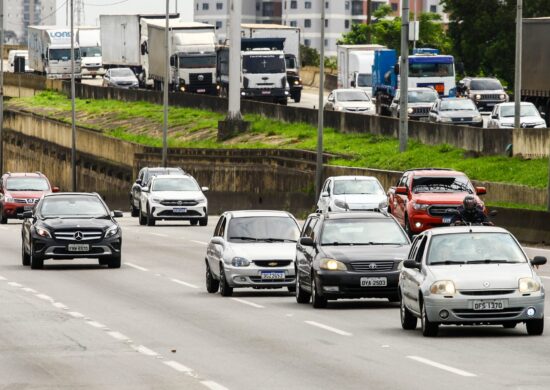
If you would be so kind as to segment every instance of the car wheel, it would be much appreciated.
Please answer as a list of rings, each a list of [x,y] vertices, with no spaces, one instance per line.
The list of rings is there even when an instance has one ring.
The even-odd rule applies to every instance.
[[[204,218],[200,218],[199,221],[199,225],[202,226],[207,226],[208,222],[208,217],[207,214]]]
[[[292,286],[287,286],[287,289],[290,294],[295,294],[296,289],[296,285],[290,285]]]
[[[326,308],[328,303],[327,298],[324,297],[319,294],[318,287],[317,287],[315,279],[314,274],[312,274],[312,295],[311,293],[312,300],[312,304],[314,308]]]
[[[22,243],[22,265],[25,266],[29,266],[30,264],[30,255],[26,253],[24,245],[24,243]]]
[[[544,318],[540,318],[542,319],[535,319],[526,321],[527,333],[530,335],[542,335],[544,330]]]
[[[32,243],[31,241],[30,250],[30,263],[31,269],[42,269],[44,264],[44,259],[40,257],[35,255]]]
[[[216,280],[212,274],[210,268],[208,264],[208,262],[206,262],[206,288],[209,294],[210,293],[214,293],[218,292],[220,285],[220,281]]]
[[[433,337],[437,336],[439,327],[439,324],[432,322],[427,318],[427,314],[426,309],[424,304],[422,304],[421,312],[421,318],[422,332],[423,336],[428,337]]]
[[[412,330],[416,329],[417,325],[417,319],[409,310],[406,306],[403,299],[401,299],[400,310],[401,324],[403,329],[408,330]]]
[[[142,226],[146,225],[147,221],[147,220],[144,214],[143,215],[143,211],[140,206],[139,215],[139,224]]]
[[[8,219],[4,214],[4,210],[2,209],[4,208],[0,209],[0,224],[7,224],[8,220]]]
[[[189,221],[191,226],[196,226],[198,224],[198,220],[196,219],[192,219]]]
[[[100,258],[99,260],[98,258],[99,265],[103,266],[108,265],[108,260],[104,258]]]
[[[517,323],[511,322],[510,323],[506,323],[502,324],[505,329],[512,329],[516,327],[517,325]]]
[[[115,255],[108,258],[107,261],[108,268],[120,268],[121,266],[121,255]]]
[[[134,217],[138,217],[139,215],[139,209],[134,206],[134,202],[133,199],[130,199],[130,206],[131,216]]]
[[[223,266],[220,266],[220,280],[219,289],[222,296],[227,297],[232,295],[233,293],[233,288],[229,286],[226,278],[225,273]]]
[[[147,208],[146,221],[146,225],[149,226],[155,226],[156,222],[149,209],[149,207]]]
[[[298,273],[296,273],[296,284],[295,291],[296,301],[301,304],[305,304],[309,303],[311,298],[311,294],[306,291],[301,287],[300,278],[298,277]]]
[[[404,220],[405,218],[405,231],[409,237],[411,239],[414,234],[411,229],[409,221],[408,215],[405,215]]]

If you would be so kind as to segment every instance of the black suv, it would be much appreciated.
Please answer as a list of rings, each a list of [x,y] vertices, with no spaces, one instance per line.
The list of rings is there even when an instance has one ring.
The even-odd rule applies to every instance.
[[[480,111],[492,111],[493,107],[497,104],[509,101],[509,98],[499,80],[495,78],[465,78],[458,83],[457,91],[463,96],[470,98],[476,105]]]
[[[298,303],[307,303],[311,300],[314,308],[325,308],[328,300],[372,297],[387,298],[392,302],[398,302],[399,263],[407,256],[410,245],[409,239],[397,221],[390,215],[385,212],[346,212],[342,213],[311,214],[304,225],[296,252],[296,298]]]
[[[44,196],[35,207],[34,211],[27,211],[23,213],[24,221],[22,227],[22,262],[25,266],[29,265],[34,269],[42,269],[45,259],[99,258],[99,265],[106,265],[110,268],[121,268],[121,247],[122,241],[121,230],[118,224],[113,218],[122,217],[122,211],[111,212],[100,196],[94,193],[58,193]]]
[[[130,193],[130,208],[132,217],[138,217],[141,198],[142,189],[148,187],[150,181],[152,177],[160,175],[181,175],[185,173],[183,169],[178,167],[169,167],[165,168],[161,167],[143,167],[139,172],[138,176],[136,180],[132,186]]]

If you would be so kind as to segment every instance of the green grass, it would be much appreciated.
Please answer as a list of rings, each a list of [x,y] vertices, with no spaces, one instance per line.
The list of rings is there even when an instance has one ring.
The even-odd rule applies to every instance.
[[[490,207],[497,207],[515,209],[524,209],[538,211],[547,211],[546,207],[537,205],[519,203],[503,202],[486,202],[486,205]]]
[[[546,188],[548,181],[548,159],[526,160],[501,156],[477,157],[465,157],[464,151],[448,145],[431,146],[410,140],[407,152],[398,153],[398,140],[366,134],[344,134],[327,127],[324,132],[324,151],[347,156],[332,160],[331,164],[337,165],[395,170],[401,170],[417,167],[445,167],[452,168],[465,172],[471,179],[486,181],[512,183],[538,188]],[[315,127],[304,123],[284,123],[257,115],[246,115],[245,119],[251,122],[250,137],[257,136],[254,141],[223,143],[216,141],[217,124],[225,115],[204,110],[188,108],[171,107],[169,114],[169,126],[179,128],[169,140],[169,147],[222,148],[286,148],[316,150],[317,132]],[[132,103],[109,100],[76,100],[76,108],[78,112],[99,118],[107,113],[115,119],[128,122],[105,132],[113,137],[150,146],[161,146],[160,132],[157,127],[163,122],[162,106],[143,102]],[[70,100],[63,95],[49,91],[30,98],[12,99],[7,105],[22,104],[26,106],[54,109],[52,115],[67,121],[70,117]],[[139,134],[132,131],[132,127],[142,117],[157,125],[156,131],[149,134]],[[190,135],[205,129],[210,129],[209,133],[197,140],[181,139],[183,135]],[[98,128],[98,125],[85,121],[83,125]],[[275,137],[276,141],[270,141],[270,137]]]

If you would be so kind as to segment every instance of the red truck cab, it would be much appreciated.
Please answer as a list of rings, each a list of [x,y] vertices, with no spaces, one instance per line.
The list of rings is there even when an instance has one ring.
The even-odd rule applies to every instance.
[[[388,210],[399,222],[410,236],[417,234],[430,228],[449,225],[453,215],[449,213],[449,209],[457,209],[462,203],[465,196],[470,194],[475,196],[477,201],[483,208],[487,212],[484,204],[478,196],[486,193],[486,189],[482,187],[475,187],[464,173],[448,169],[423,168],[405,171],[395,186],[391,187],[388,192]]]
[[[0,184],[0,224],[6,224],[9,219],[21,219],[24,211],[31,211],[43,195],[59,191],[59,188],[51,186],[49,181],[46,176],[39,172],[31,173],[10,173],[8,172],[1,177]]]

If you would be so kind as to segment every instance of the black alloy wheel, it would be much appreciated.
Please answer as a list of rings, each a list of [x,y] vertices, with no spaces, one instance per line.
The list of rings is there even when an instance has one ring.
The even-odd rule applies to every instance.
[[[222,296],[227,297],[231,296],[233,293],[233,288],[229,286],[228,282],[227,281],[224,269],[222,265],[220,265],[220,280],[219,289]]]
[[[321,296],[318,290],[318,287],[315,278],[314,273],[312,273],[312,295],[311,293],[312,300],[312,304],[314,308],[326,308],[328,303],[328,301],[326,297]]]
[[[307,304],[310,302],[311,298],[311,294],[304,290],[301,285],[299,275],[298,277],[298,272],[296,272],[296,284],[295,293],[296,301],[301,304]]]
[[[400,310],[401,324],[403,329],[408,330],[412,330],[416,329],[417,325],[417,320],[418,320],[409,310],[406,306],[403,299],[401,299]]]
[[[207,261],[206,262],[206,286],[207,292],[212,294],[218,292],[220,285],[220,281],[215,279],[211,271]]]

